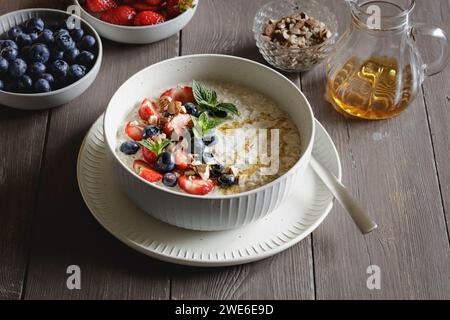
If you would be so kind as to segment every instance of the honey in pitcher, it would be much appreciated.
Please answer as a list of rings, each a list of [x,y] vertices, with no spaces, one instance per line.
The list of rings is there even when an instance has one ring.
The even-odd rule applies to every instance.
[[[363,62],[359,58],[353,57],[337,72],[333,78],[328,80],[327,89],[327,97],[336,109],[336,110],[349,116],[359,118],[371,120],[379,120],[391,118],[399,114],[407,108],[413,97],[413,84],[412,71],[410,65],[405,66],[402,71],[400,70],[396,59],[383,57],[372,57]],[[402,72],[401,76],[398,72]]]

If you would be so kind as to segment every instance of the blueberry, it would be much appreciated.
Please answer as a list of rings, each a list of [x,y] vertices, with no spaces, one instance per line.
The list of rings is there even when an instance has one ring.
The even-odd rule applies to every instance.
[[[43,79],[49,82],[50,86],[51,85],[55,82],[54,78],[51,74],[47,73],[45,73],[40,75],[40,79]]]
[[[155,166],[157,170],[163,173],[167,173],[172,171],[175,167],[175,158],[173,154],[169,152],[164,152],[159,155]]]
[[[9,64],[8,60],[7,60],[2,57],[0,57],[0,75],[7,73],[9,65]]]
[[[2,49],[0,54],[2,58],[3,58],[9,61],[12,61],[16,59],[19,53],[18,50],[12,47],[7,47],[9,48]]]
[[[38,79],[35,84],[34,87],[35,92],[37,93],[41,93],[50,92],[51,90],[51,86],[49,82],[47,80],[43,79]]]
[[[196,105],[190,102],[189,102],[185,104],[185,106],[187,113],[195,117],[199,117],[199,112]]]
[[[85,66],[88,67],[92,66],[95,60],[95,55],[92,53],[88,51],[82,51],[78,57],[77,58],[77,63]]]
[[[229,187],[233,186],[236,182],[236,178],[234,175],[230,174],[222,174],[218,179],[218,181],[221,187]]]
[[[39,36],[38,37],[38,33],[31,33],[29,34],[31,39],[33,43],[35,43]]]
[[[66,33],[61,33],[61,31],[57,33],[57,34],[55,37],[55,43],[58,49],[64,51],[72,48],[75,47],[75,43],[68,32]]]
[[[146,127],[145,126],[143,133],[143,137],[144,139],[148,139],[161,134],[161,132],[160,128],[154,125],[150,125]]]
[[[210,152],[205,151],[202,155],[202,159],[205,164],[209,164],[210,163],[215,162],[215,158],[213,154]]]
[[[60,51],[58,50],[53,48],[51,51],[51,59],[52,61],[59,60],[63,60],[64,58],[64,51]]]
[[[203,137],[203,141],[206,146],[212,146],[216,145],[218,141],[218,137],[216,135],[212,134],[211,134]]]
[[[28,46],[27,46],[20,48],[20,54],[21,58],[26,59],[24,60],[28,60],[29,56],[30,48],[32,47]]]
[[[73,29],[70,33],[70,34],[72,38],[75,42],[78,42],[83,38],[84,34],[84,30],[80,28],[76,28],[78,29]]]
[[[8,60],[7,60],[2,57],[0,57],[0,75],[6,74],[8,70],[9,66],[9,64]]]
[[[29,60],[32,62],[38,62],[47,63],[50,58],[50,51],[46,45],[39,43],[31,46],[29,53]]]
[[[45,29],[39,34],[38,41],[38,42],[50,45],[54,43],[54,39],[53,32],[49,29]]]
[[[215,117],[220,118],[224,118],[228,117],[228,113],[225,111],[220,110],[213,112],[212,116],[213,115]]]
[[[29,46],[32,45],[33,41],[30,35],[23,33],[21,34],[19,34],[15,39],[16,42],[19,47]]]
[[[55,38],[60,35],[70,35],[69,31],[68,30],[63,28],[60,28],[54,32],[54,38]]]
[[[20,26],[14,26],[16,27],[12,27],[8,32],[8,37],[11,39],[15,39],[18,35],[23,33],[22,28],[21,30]]]
[[[18,45],[12,40],[4,40],[1,45],[0,48],[0,49],[9,48],[7,47],[12,47],[16,49],[18,49]]]
[[[17,59],[9,63],[9,73],[11,77],[15,79],[19,78],[25,74],[27,70],[27,65],[25,61],[21,59]]]
[[[78,44],[78,47],[83,50],[86,50],[93,49],[96,43],[96,41],[94,37],[89,35],[85,35]]]
[[[64,60],[65,60],[70,63],[76,62],[75,61],[78,56],[79,56],[80,52],[76,47],[69,49],[64,52]]]
[[[224,166],[221,164],[216,164],[211,166],[210,171],[211,177],[216,178],[220,177],[223,173],[224,169]]]
[[[140,148],[138,143],[137,143],[134,141],[130,140],[125,142],[121,145],[120,150],[121,152],[127,155],[133,155],[137,153]]]
[[[24,75],[18,79],[18,87],[21,92],[30,92],[30,91],[33,86],[33,82],[30,76]]]
[[[63,60],[57,60],[52,63],[51,68],[52,74],[57,78],[65,78],[69,69],[69,65]]]
[[[25,22],[25,26],[27,30],[29,33],[38,32],[42,32],[44,29],[44,21],[40,18],[32,17],[34,18],[32,18]]]
[[[5,87],[4,83],[0,78],[0,91],[3,91]]]
[[[68,75],[68,78],[73,82],[77,81],[85,76],[86,72],[86,67],[79,65],[75,64],[69,67]]]
[[[35,78],[40,78],[46,71],[46,65],[41,62],[36,62],[32,64],[29,69],[29,74]]]
[[[164,185],[168,187],[175,187],[177,184],[178,180],[177,176],[173,173],[169,173],[171,172],[167,173],[163,176],[163,180],[162,180]]]

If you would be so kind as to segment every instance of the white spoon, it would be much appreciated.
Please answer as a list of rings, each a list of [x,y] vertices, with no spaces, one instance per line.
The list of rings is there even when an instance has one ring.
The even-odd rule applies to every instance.
[[[377,225],[367,214],[360,206],[342,183],[327,169],[313,157],[311,159],[311,166],[316,173],[321,179],[342,206],[350,215],[363,234],[367,234],[377,229]]]

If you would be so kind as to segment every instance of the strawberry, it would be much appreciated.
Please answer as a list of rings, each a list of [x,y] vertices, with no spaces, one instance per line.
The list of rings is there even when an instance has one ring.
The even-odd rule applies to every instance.
[[[152,183],[160,181],[162,179],[162,175],[158,172],[152,169],[148,164],[143,161],[139,160],[136,160],[133,165],[133,168],[135,171],[139,176],[147,181]]]
[[[158,157],[158,155],[149,149],[144,147],[143,149],[142,147],[142,151],[144,158],[147,162],[152,164],[155,163]]]
[[[213,190],[215,186],[213,181],[209,179],[208,180],[204,180],[198,177],[192,177],[184,176],[184,175],[179,177],[179,184],[180,188],[187,192],[187,193],[195,195],[206,195],[212,191]]]
[[[158,157],[162,152],[170,143],[171,142],[167,139],[160,139],[156,138],[155,140],[144,140],[139,142],[139,144],[143,147],[142,150],[144,158],[148,163],[155,163]]]
[[[163,93],[161,97],[167,96],[172,98],[172,100],[182,102],[184,106],[187,102],[196,103],[196,101],[194,97],[192,87],[188,86],[184,86],[186,87],[180,87],[172,88]]]
[[[190,164],[188,155],[184,150],[180,149],[179,148],[176,152],[175,150],[175,158],[176,168],[179,170],[183,170],[183,171],[188,169]]]
[[[184,133],[184,129],[185,130],[192,124],[192,120],[190,115],[186,114],[178,114],[178,115],[170,119],[169,120],[164,126],[163,131],[168,137],[171,137],[174,132],[178,137],[182,137]]]
[[[146,120],[147,122],[151,116],[155,116],[158,118],[160,118],[160,116],[157,110],[157,106],[150,100],[146,98],[142,103],[139,110],[139,114],[142,120]]]
[[[143,129],[145,129],[141,127],[133,121],[131,121],[126,125],[125,132],[128,136],[129,137],[135,141],[139,141],[142,140],[143,134]]]
[[[161,15],[158,13],[151,11],[143,11],[139,13],[138,13],[135,18],[134,23],[135,26],[140,26],[153,25],[165,22],[165,18]]]
[[[150,11],[157,12],[159,8],[157,7],[159,6],[155,6],[144,3],[133,3],[132,5],[136,10],[141,11]]]
[[[167,11],[169,18],[173,18],[176,17],[190,8],[192,8],[196,5],[193,4],[193,0],[168,0],[166,5],[167,7]]]
[[[163,2],[163,0],[145,0],[143,1],[149,5],[153,6],[157,6],[156,7],[161,5]]]
[[[99,18],[104,21],[112,24],[121,25],[131,25],[136,15],[136,10],[133,8],[129,6],[125,5],[110,9],[102,14]]]
[[[116,0],[86,0],[85,3],[86,8],[88,11],[96,13],[103,12],[116,7],[118,5]]]

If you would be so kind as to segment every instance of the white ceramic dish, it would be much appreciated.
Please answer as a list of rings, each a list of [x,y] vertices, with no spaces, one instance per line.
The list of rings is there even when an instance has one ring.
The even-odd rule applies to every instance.
[[[237,265],[256,261],[267,258],[291,247],[306,237],[318,227],[333,207],[333,197],[321,180],[315,175],[310,167],[307,168],[302,179],[295,184],[293,193],[280,207],[265,218],[250,225],[234,230],[215,232],[206,232],[181,229],[161,222],[151,217],[132,203],[122,191],[113,178],[113,169],[106,159],[107,146],[105,145],[102,124],[102,117],[100,117],[89,132],[80,150],[77,169],[78,181],[81,193],[89,209],[100,224],[118,239],[135,250],[154,258],[173,263],[192,266],[213,267]],[[341,180],[342,173],[339,156],[331,139],[322,126],[317,122],[313,155]]]
[[[34,110],[47,109],[63,105],[73,100],[85,92],[92,84],[95,80],[97,76],[101,66],[103,52],[102,43],[100,37],[94,29],[85,21],[81,19],[82,25],[87,34],[94,36],[98,45],[98,50],[97,59],[91,70],[80,80],[66,87],[48,93],[30,94],[15,93],[3,91],[0,91],[0,104],[19,109]],[[0,17],[0,36],[14,26],[18,25],[33,17],[40,17],[45,20],[56,20],[67,19],[70,15],[66,12],[58,10],[37,8],[38,9],[28,9],[11,12]]]
[[[130,44],[147,44],[156,42],[170,37],[174,35],[184,28],[190,21],[193,17],[199,4],[199,0],[195,1],[196,6],[193,8],[188,10],[177,17],[160,24],[148,26],[123,26],[111,24],[103,21],[97,18],[86,11],[81,4],[83,0],[74,0],[74,3],[80,7],[81,17],[90,23],[98,32],[102,37],[116,42]]]
[[[137,73],[121,86],[110,101],[105,114],[104,129],[107,145],[107,154],[112,163],[119,184],[132,201],[149,214],[169,224],[188,229],[210,231],[233,229],[256,221],[264,217],[278,207],[291,193],[296,182],[301,181],[304,172],[309,163],[314,138],[315,124],[312,110],[306,98],[291,81],[279,73],[263,65],[246,59],[221,55],[193,55],[167,60],[151,66]],[[263,93],[277,103],[279,107],[289,114],[299,131],[302,142],[302,155],[299,161],[284,175],[272,182],[260,188],[240,194],[223,196],[196,196],[180,193],[146,182],[120,161],[116,153],[118,130],[125,122],[129,113],[143,98],[160,89],[172,87],[178,84],[194,80],[210,79],[239,83]]]

